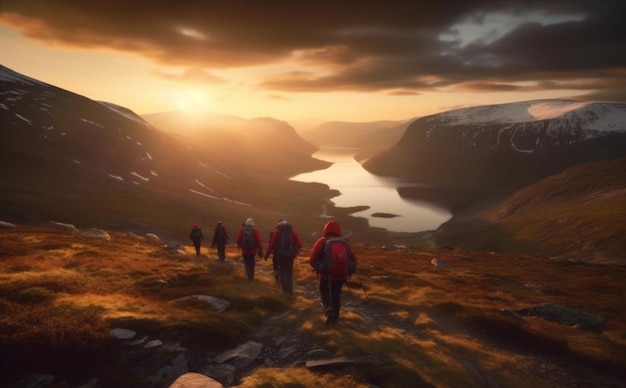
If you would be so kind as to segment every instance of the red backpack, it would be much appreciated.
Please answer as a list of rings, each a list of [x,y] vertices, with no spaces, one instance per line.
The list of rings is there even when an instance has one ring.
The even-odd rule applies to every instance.
[[[356,260],[346,240],[341,237],[330,237],[325,240],[322,259],[317,262],[316,272],[321,273],[326,273],[332,278],[346,278],[353,274],[356,270]]]

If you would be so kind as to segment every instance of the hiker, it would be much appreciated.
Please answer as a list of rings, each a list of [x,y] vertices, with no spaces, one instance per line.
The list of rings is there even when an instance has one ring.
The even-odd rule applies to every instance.
[[[323,236],[317,239],[312,248],[310,259],[310,264],[318,274],[319,278],[319,290],[326,318],[326,324],[333,324],[338,321],[341,304],[341,297],[342,287],[352,273],[356,272],[357,261],[356,257],[353,253],[346,239],[342,237],[340,225],[335,221],[328,221],[325,225],[323,231]]]
[[[272,252],[272,263],[273,273],[275,280],[276,284],[280,282],[280,277],[279,262],[275,252]],[[282,219],[279,219],[275,228],[271,231],[269,236],[268,241],[271,241],[273,233],[274,235],[275,231],[277,231]],[[270,251],[269,248],[265,256],[265,260],[267,260]]]
[[[219,261],[225,261],[225,247],[227,243],[229,237],[227,232],[224,226],[221,221],[218,221],[214,232],[211,247],[217,247]]]
[[[202,231],[197,222],[194,222],[190,233],[190,239],[195,247],[196,255],[198,258],[200,255],[201,247],[201,243],[203,239],[203,236]]]
[[[300,250],[303,246],[302,240],[296,230],[286,220],[282,220],[274,231],[272,232],[265,256],[266,261],[271,251],[274,255],[275,259],[278,263],[279,273],[279,277],[283,291],[287,293],[293,293],[293,267],[295,258]]]
[[[237,244],[241,249],[246,272],[247,277],[251,282],[254,278],[255,266],[255,257],[257,254],[259,258],[263,257],[263,252],[262,239],[259,231],[255,226],[252,218],[248,218],[239,231],[237,235]]]

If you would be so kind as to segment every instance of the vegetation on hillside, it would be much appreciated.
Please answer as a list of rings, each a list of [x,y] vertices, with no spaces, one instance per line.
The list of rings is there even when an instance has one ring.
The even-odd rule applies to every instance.
[[[78,386],[96,378],[100,386],[127,386],[132,379],[131,364],[122,369],[115,361],[119,355],[108,331],[116,326],[131,329],[159,338],[176,339],[184,347],[218,351],[231,348],[249,339],[258,339],[260,326],[271,317],[282,316],[265,335],[272,337],[289,330],[297,332],[305,351],[324,348],[339,356],[354,357],[369,356],[381,362],[370,364],[356,364],[325,370],[307,369],[290,360],[281,365],[264,366],[262,361],[250,375],[236,383],[242,387],[334,385],[338,380],[345,387],[459,386],[482,387],[493,383],[502,386],[620,386],[626,376],[626,315],[624,311],[626,267],[622,265],[600,265],[564,260],[547,260],[535,257],[452,250],[390,249],[372,245],[353,244],[360,261],[360,271],[345,287],[343,315],[337,327],[325,327],[317,295],[317,282],[307,263],[307,248],[297,258],[295,295],[282,294],[270,275],[270,262],[258,261],[257,278],[251,285],[246,279],[236,248],[228,247],[226,263],[218,262],[214,251],[206,251],[200,259],[192,255],[192,246],[185,247],[187,254],[166,252],[162,245],[128,234],[111,232],[111,241],[66,234],[50,229],[21,226],[0,232],[0,347],[3,351],[1,385],[10,386],[31,372],[54,374],[54,386]],[[535,317],[520,317],[509,313],[547,301],[601,317],[609,323],[603,331],[589,331]],[[193,302],[172,302],[182,297],[197,294],[210,295],[231,301],[232,306],[222,314]],[[448,268],[432,266],[434,259],[447,263]]]

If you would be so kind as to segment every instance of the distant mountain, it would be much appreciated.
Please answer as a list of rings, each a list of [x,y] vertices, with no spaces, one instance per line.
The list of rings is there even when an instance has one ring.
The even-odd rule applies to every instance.
[[[201,144],[213,156],[241,167],[246,166],[247,170],[272,174],[278,174],[282,177],[287,177],[303,171],[307,171],[328,167],[327,163],[313,159],[309,156],[318,149],[300,137],[288,123],[271,118],[255,118],[250,120],[239,117],[209,113],[198,116],[190,116],[180,111],[173,111],[153,114],[143,115],[144,119],[155,127],[168,132],[181,134],[196,144]]]
[[[575,166],[530,185],[494,203],[482,203],[457,214],[438,229],[435,235],[438,243],[445,246],[503,252],[512,252],[551,257],[557,256],[594,261],[617,260],[623,262],[626,257],[626,199],[626,157],[605,161],[588,163]]]
[[[395,144],[402,136],[409,122],[395,121],[353,122],[332,121],[323,123],[318,126],[307,131],[302,131],[301,136],[305,139],[319,148],[358,148],[363,150],[376,151],[380,151],[388,148]]]
[[[318,214],[327,195],[327,187],[286,181],[286,176],[327,165],[310,157],[315,148],[297,136],[292,128],[286,123],[271,119],[244,120],[230,128],[216,127],[214,132],[191,132],[186,136],[160,130],[128,109],[111,103],[98,102],[20,74],[5,67],[0,65],[0,173],[0,220],[15,222],[45,222],[51,220],[74,223],[79,227],[138,228],[176,232],[184,238],[191,221],[196,220],[204,224],[221,219],[233,228],[250,215],[273,226],[278,216]]]
[[[411,123],[402,137],[392,148],[377,155],[363,164],[366,169],[375,174],[404,177],[436,185],[460,187],[508,189],[519,188],[572,166],[583,163],[610,159],[626,155],[626,104],[575,101],[569,100],[539,100],[523,102],[466,108],[420,118]]]

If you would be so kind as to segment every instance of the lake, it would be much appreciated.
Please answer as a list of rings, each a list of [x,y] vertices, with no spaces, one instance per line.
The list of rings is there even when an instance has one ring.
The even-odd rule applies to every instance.
[[[354,216],[367,218],[371,226],[398,232],[416,232],[435,229],[451,218],[451,213],[447,210],[422,201],[402,198],[397,191],[398,186],[420,186],[416,183],[409,183],[400,179],[373,175],[363,168],[354,158],[358,150],[350,149],[327,149],[318,151],[312,157],[333,163],[329,168],[301,174],[291,177],[291,180],[303,182],[316,182],[326,184],[332,189],[340,191],[341,195],[333,198],[332,202],[338,207],[369,206],[367,210],[355,213]],[[376,213],[394,214],[399,216],[390,218],[382,217],[372,217]]]

